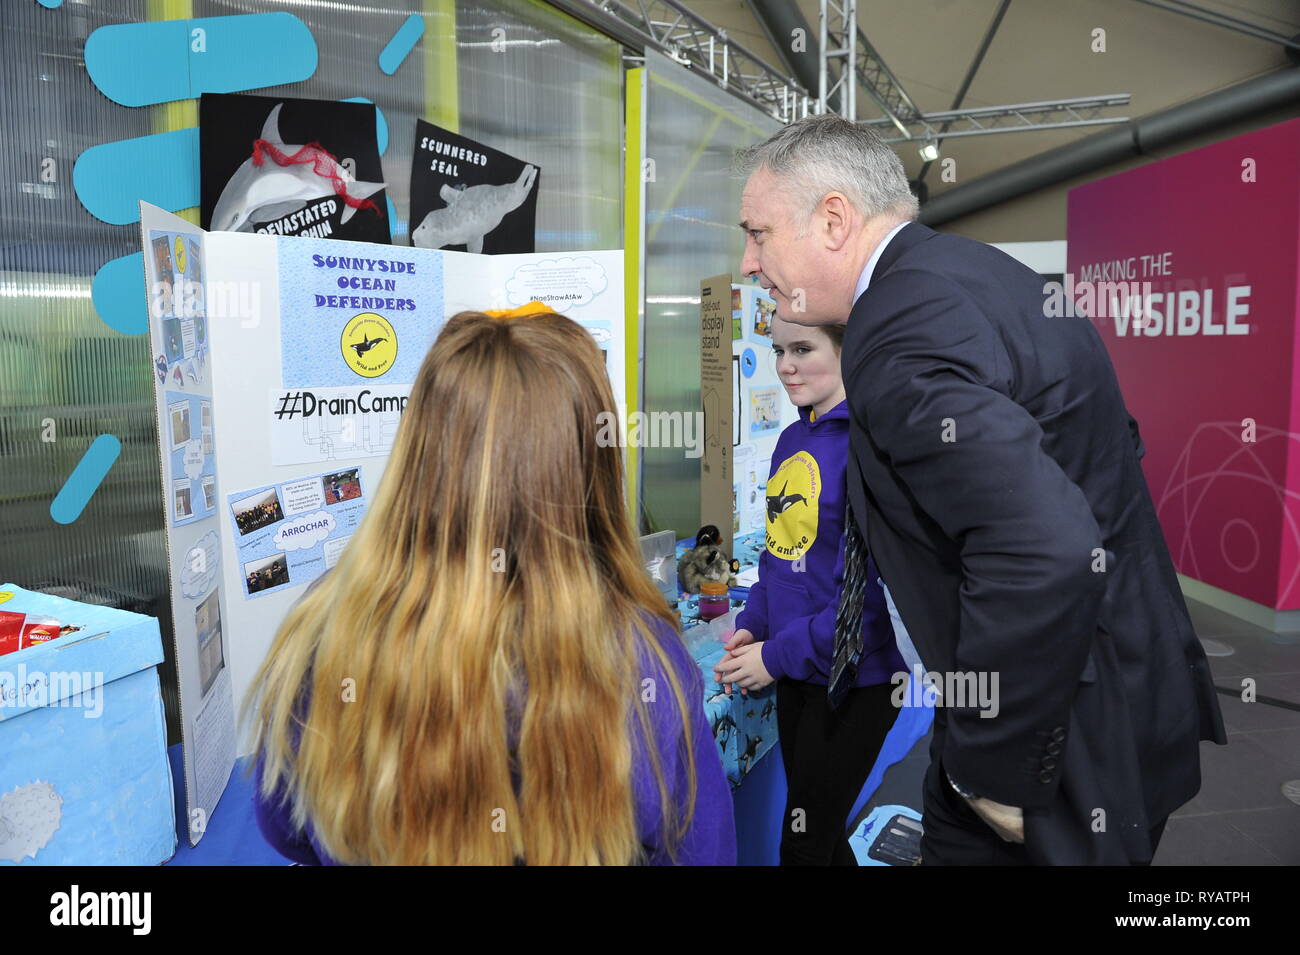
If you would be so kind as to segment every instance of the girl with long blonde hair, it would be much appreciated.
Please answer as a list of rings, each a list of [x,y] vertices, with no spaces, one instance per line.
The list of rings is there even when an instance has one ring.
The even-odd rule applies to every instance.
[[[337,566],[298,602],[283,622],[246,703],[255,711],[258,821],[273,846],[297,861],[348,864],[526,864],[735,863],[731,797],[703,709],[703,682],[677,631],[674,617],[644,569],[625,504],[621,451],[607,429],[615,408],[599,348],[583,327],[557,314],[501,318],[466,311],[450,318],[420,368],[381,485]]]

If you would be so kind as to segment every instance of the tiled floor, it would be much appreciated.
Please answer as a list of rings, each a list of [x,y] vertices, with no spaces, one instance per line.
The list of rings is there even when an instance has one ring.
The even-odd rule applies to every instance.
[[[1208,606],[1187,601],[1198,635],[1214,650],[1214,643],[1233,650],[1230,655],[1208,657],[1218,686],[1234,690],[1219,697],[1229,741],[1227,746],[1201,742],[1202,791],[1170,818],[1155,858],[1154,865],[1300,865],[1300,807],[1283,796],[1282,783],[1300,779],[1300,711],[1240,699],[1243,678],[1254,679],[1256,697],[1272,697],[1300,706],[1300,636],[1272,634]],[[897,803],[920,809],[921,782],[928,763],[929,736],[925,737],[903,761],[890,768],[870,805]]]

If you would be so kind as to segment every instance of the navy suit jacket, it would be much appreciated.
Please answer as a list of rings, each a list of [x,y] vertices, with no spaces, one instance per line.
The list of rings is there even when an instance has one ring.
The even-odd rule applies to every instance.
[[[1192,627],[1139,462],[1142,446],[1100,335],[1087,318],[1045,318],[1042,277],[991,246],[910,223],[886,247],[848,320],[841,366],[851,413],[849,493],[855,516],[927,670],[997,678],[997,716],[988,718],[968,692],[965,706],[953,695],[937,710],[932,755],[953,778],[979,795],[1025,809],[1025,849],[1034,862],[1121,863],[1151,859],[1149,828],[1192,797],[1200,787],[1199,740],[1227,741],[1206,658]]]

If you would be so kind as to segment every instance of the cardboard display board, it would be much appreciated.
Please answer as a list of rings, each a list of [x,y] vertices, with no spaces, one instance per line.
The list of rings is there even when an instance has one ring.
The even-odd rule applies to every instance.
[[[771,340],[771,326],[776,303],[757,285],[735,283],[729,273],[701,282],[701,397],[705,419],[705,450],[701,465],[701,523],[717,525],[724,535],[724,549],[731,554],[733,538],[765,529],[767,482],[777,439],[784,428],[798,419],[798,410],[789,399],[777,375]]]
[[[508,308],[540,300],[589,329],[605,356],[618,409],[626,408],[621,251],[482,255],[340,241],[204,231],[142,202],[142,242],[157,254],[146,257],[163,482],[168,502],[167,532],[191,844],[198,842],[237,757],[252,745],[234,717],[287,609],[337,560],[379,485],[417,368],[447,317],[459,311]]]

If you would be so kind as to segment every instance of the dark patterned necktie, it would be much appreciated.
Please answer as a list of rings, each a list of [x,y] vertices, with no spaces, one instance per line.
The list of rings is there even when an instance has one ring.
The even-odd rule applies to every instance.
[[[846,502],[844,578],[835,623],[834,656],[828,688],[828,700],[833,710],[838,708],[855,682],[862,651],[862,613],[867,577],[867,548],[853,515],[851,504]]]

